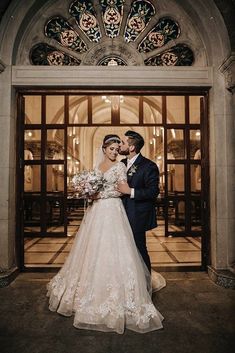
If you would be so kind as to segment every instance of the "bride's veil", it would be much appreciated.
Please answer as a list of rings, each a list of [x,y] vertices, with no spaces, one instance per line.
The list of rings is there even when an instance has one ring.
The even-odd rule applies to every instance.
[[[104,158],[104,154],[103,149],[101,144],[100,147],[98,149],[94,163],[93,167],[95,168],[93,169],[98,169],[99,165],[103,162],[105,157]]]

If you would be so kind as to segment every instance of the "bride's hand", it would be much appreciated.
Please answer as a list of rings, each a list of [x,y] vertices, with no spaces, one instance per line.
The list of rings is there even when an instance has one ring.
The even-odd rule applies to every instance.
[[[130,196],[131,192],[131,189],[126,181],[120,181],[119,183],[118,181],[117,187],[117,191],[123,194],[129,194]]]
[[[100,198],[99,195],[99,193],[94,194],[89,196],[89,198],[92,200],[96,200]]]

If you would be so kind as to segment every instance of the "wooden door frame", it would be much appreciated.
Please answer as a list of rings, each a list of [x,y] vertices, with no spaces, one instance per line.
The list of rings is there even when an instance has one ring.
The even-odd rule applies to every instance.
[[[161,87],[147,87],[144,89],[139,87],[133,88],[122,88],[124,89],[110,87],[96,88],[76,88],[44,87],[28,87],[17,89],[17,103],[18,117],[17,121],[16,166],[16,208],[19,212],[16,212],[16,241],[17,263],[20,270],[26,270],[24,263],[24,240],[22,216],[23,209],[22,198],[22,189],[24,174],[20,157],[24,148],[23,143],[24,140],[22,136],[23,132],[22,124],[24,111],[23,95],[64,95],[66,105],[66,96],[71,95],[85,95],[89,96],[96,95],[121,95],[149,96],[153,95],[172,96],[182,95],[183,96],[205,96],[203,109],[203,113],[206,118],[202,119],[200,128],[203,133],[201,142],[202,152],[201,164],[202,178],[204,181],[202,190],[203,204],[202,220],[203,224],[202,233],[206,235],[202,237],[202,253],[201,270],[205,270],[210,263],[210,224],[209,219],[210,215],[209,208],[210,203],[209,188],[209,126],[208,111],[209,87],[175,87],[171,88]],[[155,124],[143,124],[143,113],[140,112],[140,119],[139,126],[152,126]],[[91,122],[91,112],[88,112],[88,122],[87,127],[94,126]],[[115,119],[110,126],[117,126]],[[64,168],[66,168],[67,162],[65,158]],[[137,127],[137,124],[132,125]],[[46,271],[50,270],[48,267]],[[51,268],[52,271],[56,270]]]

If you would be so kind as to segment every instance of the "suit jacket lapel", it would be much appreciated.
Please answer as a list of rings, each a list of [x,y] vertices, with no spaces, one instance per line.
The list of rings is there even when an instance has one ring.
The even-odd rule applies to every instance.
[[[127,171],[127,175],[128,181],[129,182],[136,173],[138,169],[138,167],[141,163],[143,159],[143,156],[140,154],[132,165]],[[133,167],[133,172],[131,172],[132,170]]]
[[[125,166],[127,166],[127,158],[123,159],[122,158],[121,162],[124,163]]]
[[[142,162],[143,158],[143,157],[140,153],[139,155],[133,164],[133,165],[137,166],[138,165]]]

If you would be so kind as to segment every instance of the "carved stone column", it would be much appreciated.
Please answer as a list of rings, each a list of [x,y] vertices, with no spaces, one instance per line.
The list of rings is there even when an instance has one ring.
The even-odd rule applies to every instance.
[[[220,68],[221,73],[223,73],[225,77],[226,82],[226,86],[227,90],[234,94],[235,90],[235,52],[232,52],[230,56],[226,59],[220,67],[219,70]]]

